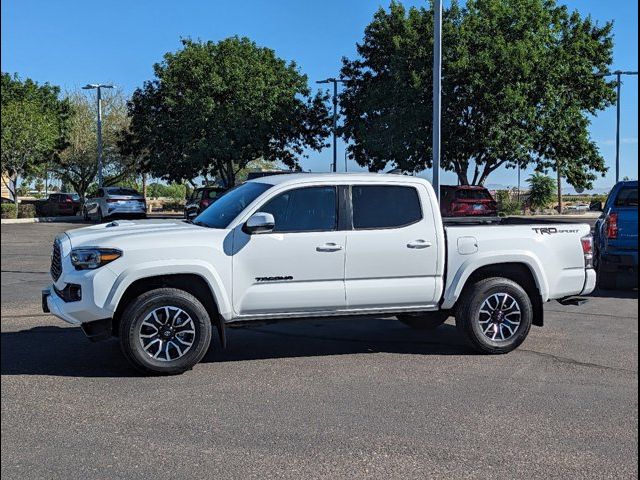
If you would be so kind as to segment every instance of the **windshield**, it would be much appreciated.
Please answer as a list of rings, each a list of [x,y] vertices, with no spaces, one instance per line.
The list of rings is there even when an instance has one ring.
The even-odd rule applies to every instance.
[[[193,223],[197,225],[201,225],[212,228],[227,228],[231,222],[235,218],[250,204],[259,196],[273,186],[268,184],[252,182],[248,182],[233,188],[221,196],[198,216],[194,219]]]

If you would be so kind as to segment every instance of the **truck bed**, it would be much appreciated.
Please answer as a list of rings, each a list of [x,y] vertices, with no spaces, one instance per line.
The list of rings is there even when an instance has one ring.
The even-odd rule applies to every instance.
[[[497,225],[543,225],[550,224],[554,225],[563,224],[594,224],[597,218],[578,216],[569,217],[565,216],[558,218],[551,216],[544,218],[523,216],[501,217],[443,217],[442,221],[445,226],[458,226]]]

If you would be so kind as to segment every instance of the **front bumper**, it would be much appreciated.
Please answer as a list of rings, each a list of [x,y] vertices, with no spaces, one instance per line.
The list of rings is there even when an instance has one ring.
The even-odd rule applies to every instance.
[[[93,270],[76,270],[71,263],[70,257],[71,245],[67,238],[59,237],[61,252],[61,273],[59,278],[51,285],[42,291],[41,297],[43,311],[50,313],[67,322],[76,325],[113,317],[113,312],[107,305],[107,300],[117,276],[107,265]],[[71,295],[64,298],[63,297],[69,286],[73,286],[79,294],[75,296]]]
[[[78,325],[82,323],[81,321],[66,312],[64,307],[65,303],[55,292],[52,286],[42,290],[42,308],[44,313],[50,313],[59,318],[73,325]]]

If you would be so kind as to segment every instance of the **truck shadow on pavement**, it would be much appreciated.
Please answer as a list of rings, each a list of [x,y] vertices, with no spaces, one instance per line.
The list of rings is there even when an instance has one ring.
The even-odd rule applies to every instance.
[[[326,356],[352,354],[389,353],[420,355],[468,355],[474,353],[453,325],[446,324],[433,331],[415,331],[391,319],[313,320],[227,329],[228,345],[226,350],[221,350],[217,337],[213,339],[211,348],[201,363],[213,363],[263,360],[281,358]],[[94,343],[89,342],[79,328],[44,326],[21,331],[1,332],[1,375],[39,375],[81,377],[130,377],[139,375],[125,360],[115,339]]]
[[[611,290],[597,289],[587,297],[604,298],[629,299],[638,299],[638,289],[630,289],[624,290]]]

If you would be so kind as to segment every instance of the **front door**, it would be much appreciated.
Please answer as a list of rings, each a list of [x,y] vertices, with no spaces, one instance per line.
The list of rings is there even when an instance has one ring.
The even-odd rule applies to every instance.
[[[287,190],[278,194],[256,210],[273,214],[275,221],[274,231],[249,235],[239,227],[234,230],[233,279],[233,300],[235,314],[240,316],[269,315],[342,309],[345,305],[344,271],[345,261],[345,232],[338,229],[337,187],[333,186],[314,186]]]
[[[428,205],[422,206],[428,200],[423,185],[416,186],[382,185],[356,185],[352,186],[353,229],[347,233],[347,252],[345,276],[347,303],[348,308],[362,308],[383,309],[388,308],[431,307],[437,303],[436,292],[438,252],[437,233],[433,216],[424,214],[432,212]]]

